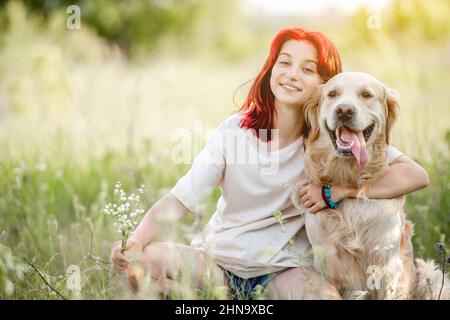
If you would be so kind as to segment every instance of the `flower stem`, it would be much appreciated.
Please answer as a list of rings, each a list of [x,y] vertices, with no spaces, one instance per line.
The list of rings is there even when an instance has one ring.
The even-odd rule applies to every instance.
[[[445,280],[445,271],[446,257],[446,253],[444,248],[443,253],[443,257],[442,274],[442,282],[438,298],[439,301],[441,296],[441,295]]]
[[[128,239],[128,232],[124,231],[123,231],[122,235],[123,235],[122,239],[121,248],[121,253],[124,254],[126,248],[126,244]]]

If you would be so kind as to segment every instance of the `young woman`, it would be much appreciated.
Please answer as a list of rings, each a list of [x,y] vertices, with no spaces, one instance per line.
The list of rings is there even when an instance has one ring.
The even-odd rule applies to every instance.
[[[235,297],[251,297],[259,284],[267,297],[286,299],[340,299],[338,292],[315,271],[300,254],[310,246],[304,229],[304,219],[291,203],[289,186],[297,181],[304,164],[304,147],[302,137],[307,134],[303,106],[318,86],[342,70],[340,57],[333,43],[323,34],[299,28],[288,28],[280,30],[272,42],[268,58],[252,85],[248,96],[240,111],[224,121],[210,137],[205,147],[197,156],[191,168],[164,197],[151,207],[130,238],[124,256],[120,252],[120,240],[113,246],[111,259],[116,270],[126,273],[137,291],[146,271],[150,273],[160,291],[166,294],[175,288],[180,275],[188,276],[198,288],[205,284],[205,277],[228,287]],[[188,212],[196,213],[203,197],[219,185],[222,192],[215,212],[202,232],[195,237],[189,246],[171,242],[153,242],[160,234],[159,219],[175,211],[178,220]],[[367,197],[372,198],[390,198],[409,193],[429,185],[426,171],[391,146],[389,153],[390,165],[384,176],[374,183]],[[300,190],[301,199],[311,213],[326,207],[321,195],[321,186],[310,184]],[[355,197],[358,190],[334,185],[331,190],[333,200],[338,201],[345,197]],[[133,252],[139,254],[138,262],[130,264],[129,257]]]

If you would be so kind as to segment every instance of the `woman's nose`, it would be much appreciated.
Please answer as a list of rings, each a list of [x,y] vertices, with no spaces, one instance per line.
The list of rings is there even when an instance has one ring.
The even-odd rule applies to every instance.
[[[298,80],[300,76],[300,73],[297,68],[293,68],[293,67],[288,70],[288,74],[287,74],[289,78],[293,79]]]

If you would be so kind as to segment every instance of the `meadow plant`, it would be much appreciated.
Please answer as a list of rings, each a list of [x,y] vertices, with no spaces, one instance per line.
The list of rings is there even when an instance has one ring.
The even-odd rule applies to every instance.
[[[441,264],[442,278],[442,282],[438,298],[439,301],[441,298],[442,291],[446,277],[447,269],[448,268],[447,264],[450,264],[450,258],[446,254],[446,249],[443,243],[443,239],[436,244],[436,250],[440,253],[442,257]]]
[[[14,283],[16,280],[20,281],[24,280],[24,274],[29,270],[27,266],[19,261],[19,259],[13,255],[12,250],[8,247],[0,243],[0,298],[5,298],[10,296],[14,293],[15,289]],[[6,296],[1,295],[2,290]]]
[[[121,235],[122,244],[121,245],[121,252],[124,253],[127,241],[132,232],[137,225],[138,216],[142,215],[145,211],[140,206],[140,195],[132,193],[128,196],[123,189],[120,181],[118,181],[115,186],[114,191],[114,196],[117,203],[107,203],[102,210],[104,214],[116,217],[117,221],[113,223],[113,225]],[[144,194],[145,192],[144,186],[141,186],[138,190],[139,194]]]

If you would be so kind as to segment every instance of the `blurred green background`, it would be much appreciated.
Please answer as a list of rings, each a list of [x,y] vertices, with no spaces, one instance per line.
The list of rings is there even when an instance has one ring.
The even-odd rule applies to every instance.
[[[143,202],[145,209],[159,199],[188,169],[190,165],[172,163],[173,147],[181,142],[174,133],[181,129],[190,134],[183,142],[191,148],[193,159],[207,131],[214,128],[241,105],[254,77],[266,58],[270,41],[281,27],[300,25],[323,32],[331,38],[341,52],[345,70],[369,72],[399,92],[402,112],[393,132],[393,145],[425,167],[431,178],[431,187],[407,196],[406,211],[415,225],[414,247],[416,256],[438,259],[434,245],[440,238],[448,245],[450,226],[450,107],[450,1],[391,0],[378,12],[354,0],[351,12],[343,12],[324,0],[325,8],[316,14],[307,13],[308,4],[299,5],[283,14],[271,14],[270,8],[284,1],[264,1],[267,9],[253,1],[188,0],[108,1],[29,0],[31,1],[0,1],[0,299],[59,299],[58,295],[46,286],[38,274],[24,265],[24,257],[36,267],[50,284],[67,298],[74,297],[67,285],[67,267],[77,265],[81,268],[82,299],[128,298],[122,284],[109,276],[106,263],[100,263],[87,256],[90,252],[99,259],[108,261],[112,242],[118,238],[111,221],[100,212],[105,203],[112,200],[114,184],[120,180],[127,192],[134,192],[142,183],[147,189]],[[175,228],[170,225],[164,237],[187,243],[194,232],[198,231],[212,213],[219,194],[217,189],[207,200],[202,214],[196,217],[189,215]],[[81,8],[81,30],[66,28],[67,7],[74,4]],[[211,298],[215,295],[193,293],[192,298]]]

